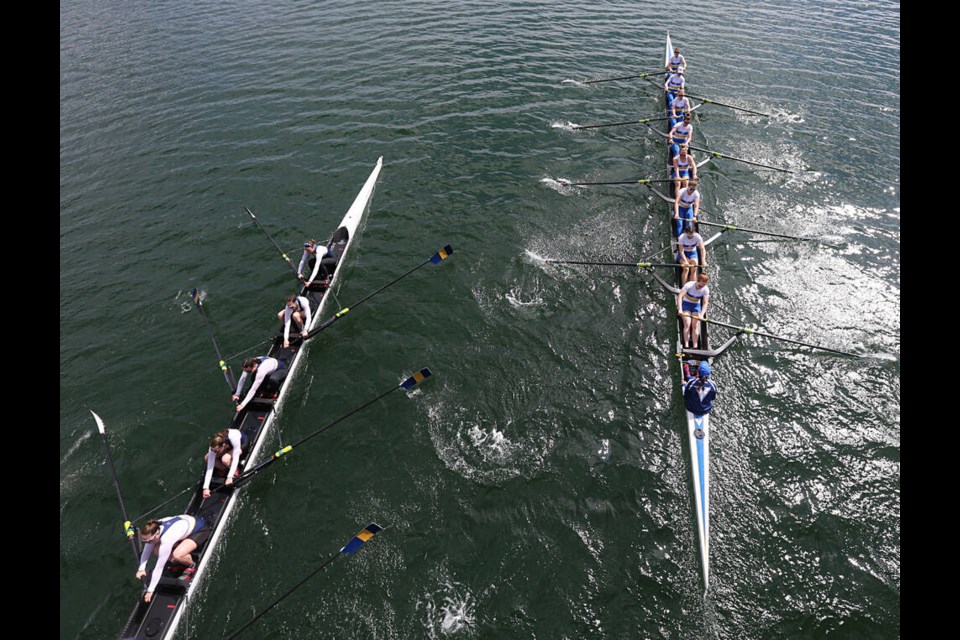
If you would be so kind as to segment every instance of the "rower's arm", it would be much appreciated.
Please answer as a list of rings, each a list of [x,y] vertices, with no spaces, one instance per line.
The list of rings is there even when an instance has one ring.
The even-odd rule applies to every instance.
[[[303,330],[307,330],[311,327],[312,317],[312,313],[309,299],[303,298],[306,302],[303,308],[305,317],[303,326]]]
[[[242,440],[241,433],[239,430],[231,429],[227,432],[232,449],[231,464],[227,477],[233,479],[237,471],[241,455],[241,448]]]
[[[307,262],[309,254],[305,249],[298,265],[297,271],[298,275],[302,275],[303,267]]]
[[[284,344],[288,344],[289,340],[290,327],[291,325],[293,312],[291,308],[287,306],[284,309],[284,332],[283,334]]]
[[[698,246],[699,254],[701,257],[701,262],[702,266],[707,267],[707,255],[705,245],[701,237],[701,239]]]
[[[207,456],[207,465],[202,488],[204,490],[209,490],[217,455],[218,455],[214,450],[210,449]]]
[[[239,396],[241,395],[248,373],[247,371],[243,371],[239,379],[234,395]]]
[[[709,294],[702,297],[700,316],[705,318],[709,302]]]

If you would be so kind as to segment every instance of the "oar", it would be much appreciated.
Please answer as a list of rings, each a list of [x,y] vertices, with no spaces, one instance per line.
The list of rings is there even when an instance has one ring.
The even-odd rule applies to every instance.
[[[222,356],[212,328],[206,315],[203,306],[200,294],[198,289],[194,288],[191,295],[195,303],[206,326],[218,359],[218,365],[223,373],[231,395],[235,392],[236,386],[232,373]]]
[[[761,116],[768,117],[775,117],[771,114],[769,114],[752,110],[726,103],[717,101],[709,98],[689,93],[686,93],[687,97],[699,100],[705,103],[720,106]]]
[[[432,375],[430,369],[424,368],[405,380],[401,384],[390,389],[340,417],[295,443],[284,447],[273,454],[271,458],[258,465],[254,468],[245,472],[229,487],[222,485],[212,490],[212,494],[227,489],[236,488],[253,477],[281,457],[292,451],[294,447],[298,446],[361,411],[399,389],[412,389],[424,380]],[[198,484],[185,489],[137,517],[133,522],[137,522],[150,515],[172,501],[188,492],[197,490]]]
[[[667,263],[637,262],[620,262],[588,261],[558,260],[548,259],[544,262],[555,264],[585,265],[590,266],[608,266],[623,267],[644,268],[661,267],[678,268],[681,266],[677,263]]]
[[[350,541],[313,571],[260,612],[242,626],[228,636],[225,640],[232,640],[257,621],[274,607],[342,555],[353,554],[360,550],[364,544],[381,531],[382,527],[375,523],[370,523]]]
[[[592,125],[574,125],[572,128],[576,130],[591,129],[638,124],[646,124],[651,122],[662,121],[670,119],[667,115],[663,117],[653,117],[630,121],[625,121]]]
[[[275,248],[282,258],[291,269],[298,280],[302,282],[302,278],[297,268],[285,252],[266,229],[259,221],[253,212],[248,207],[244,206],[244,208],[253,220],[258,228],[262,230],[267,236]]]
[[[664,75],[668,72],[665,69],[664,71],[650,72],[626,76],[586,81],[582,84],[592,84],[639,78],[647,78],[653,76]]]
[[[804,241],[820,241],[816,238],[790,235],[770,232],[724,224],[714,223],[698,220],[698,224],[720,228],[724,231],[740,231],[754,234]],[[701,214],[706,212],[701,210]]]
[[[243,473],[233,484],[234,488],[248,481],[282,457],[290,453],[295,447],[299,446],[396,391],[400,389],[410,390],[433,374],[428,368],[424,368],[402,382],[361,405],[298,441],[292,444],[285,446],[272,454],[270,458]]]
[[[448,245],[439,250],[430,257],[411,269],[390,281],[385,285],[365,296],[351,306],[344,307],[309,333],[303,340],[307,340],[314,337],[337,321],[350,311],[359,306],[371,298],[428,264],[438,264],[452,255],[453,251],[452,246]]]
[[[140,554],[137,546],[134,529],[128,515],[122,495],[117,475],[110,452],[105,429],[104,423],[100,416],[91,410],[91,413],[95,420],[102,440],[106,462],[116,491],[124,524],[123,527],[125,534],[130,543],[135,560],[139,563]]]
[[[706,153],[714,157],[728,159],[740,162],[746,164],[791,174],[796,173],[796,171],[776,166],[768,165],[737,157],[723,153],[709,150],[709,149],[689,145],[688,148]]]
[[[800,341],[755,330],[749,327],[743,326],[739,326],[707,318],[697,317],[701,322],[705,322],[729,328],[751,335],[755,335],[824,351],[856,358],[861,358],[862,356],[852,353],[830,348],[815,344]],[[679,315],[691,317],[695,317],[688,313],[683,313]]]
[[[786,173],[795,173],[797,171],[756,162],[700,147],[688,145],[688,149],[701,151],[713,157],[729,159],[750,165],[773,170]],[[648,129],[654,133],[664,138],[669,139],[669,134],[657,130],[648,124],[644,124]]]
[[[674,179],[649,179],[645,178],[639,179],[616,181],[586,182],[572,182],[563,178],[558,178],[556,181],[566,186],[588,186],[611,185],[639,185],[657,183],[671,183],[675,181]]]

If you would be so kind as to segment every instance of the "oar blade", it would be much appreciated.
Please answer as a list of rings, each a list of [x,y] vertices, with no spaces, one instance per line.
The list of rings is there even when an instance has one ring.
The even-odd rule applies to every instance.
[[[353,554],[360,550],[366,542],[373,538],[378,533],[382,531],[382,527],[375,523],[370,523],[343,547],[339,550],[341,554]]]
[[[435,253],[430,259],[430,264],[438,264],[443,261],[447,259],[453,252],[452,245],[446,245]]]
[[[105,425],[101,417],[93,411],[91,409],[90,412],[95,420],[96,424],[97,424],[98,430],[101,435],[105,435]]]
[[[427,368],[423,368],[402,382],[400,385],[403,389],[410,390],[431,376],[432,372]]]
[[[193,288],[191,295],[191,298],[195,304],[199,306],[201,303],[201,296],[199,291],[197,288]]]

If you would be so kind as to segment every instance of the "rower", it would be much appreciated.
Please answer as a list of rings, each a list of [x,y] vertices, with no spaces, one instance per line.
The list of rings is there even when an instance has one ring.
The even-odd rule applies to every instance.
[[[157,561],[151,574],[151,578],[143,597],[145,602],[150,602],[162,575],[166,562],[170,560],[186,566],[178,580],[185,586],[197,571],[191,554],[206,542],[212,532],[204,519],[187,515],[177,516],[147,521],[137,534],[143,547],[136,576],[138,581],[146,575],[146,568],[151,555],[157,555]]]
[[[676,193],[674,203],[675,236],[680,236],[687,221],[691,221],[696,222],[699,210],[701,196],[697,188],[698,181],[694,177],[688,180],[686,188]]]
[[[711,368],[708,362],[705,360],[700,362],[696,376],[691,376],[683,385],[683,395],[686,408],[689,412],[697,416],[708,414],[712,409],[717,392],[716,385],[709,378],[711,374]]]
[[[681,89],[673,100],[671,104],[670,118],[671,128],[680,122],[683,118],[685,114],[690,114],[692,108],[692,104],[689,98],[687,98],[683,89]]]
[[[689,145],[692,141],[693,129],[690,114],[686,113],[683,117],[682,121],[673,126],[668,135],[668,142],[671,146],[671,158],[678,154],[680,146],[684,144]]]
[[[236,403],[239,399],[247,376],[253,374],[254,379],[244,400],[237,405],[236,412],[240,413],[255,396],[263,383],[269,378],[270,382],[278,386],[285,376],[286,371],[283,361],[267,356],[245,358],[242,364],[243,372],[239,380],[234,394],[232,398]]]
[[[225,486],[231,486],[237,471],[243,447],[246,441],[246,434],[239,430],[230,428],[220,431],[211,439],[208,453],[204,457],[207,467],[203,483],[202,498],[209,498],[211,494],[210,486],[214,470],[226,474]]]
[[[678,193],[687,186],[687,183],[690,178],[697,180],[697,167],[695,159],[687,152],[688,146],[684,144],[680,145],[678,154],[674,156],[672,160],[674,185],[674,193]]]
[[[685,284],[696,277],[698,267],[706,269],[706,250],[702,236],[697,232],[693,222],[687,222],[684,231],[677,239],[678,249],[677,260],[682,269],[681,284]]]
[[[328,280],[337,262],[329,248],[312,239],[304,242],[304,251],[297,269],[299,278],[307,289],[316,282],[318,277],[322,277],[321,283]],[[309,278],[303,275],[303,269],[305,265],[309,267],[310,274]]]
[[[681,68],[685,70],[688,67],[684,57],[681,53],[681,48],[675,46],[672,56],[668,58],[666,70],[671,73]]]
[[[664,86],[665,91],[671,100],[675,98],[680,90],[685,88],[684,68],[680,67],[675,70],[667,79]]]
[[[707,274],[701,272],[696,279],[684,284],[677,297],[678,314],[683,318],[683,326],[682,343],[684,348],[695,348],[699,339],[698,328],[700,318],[705,317],[709,301],[709,290],[707,285],[709,278]]]
[[[311,324],[312,317],[310,303],[306,297],[296,294],[292,294],[287,297],[285,306],[277,315],[278,319],[284,327],[283,342],[284,349],[289,347],[289,335],[292,322],[296,323],[302,337],[306,337]]]

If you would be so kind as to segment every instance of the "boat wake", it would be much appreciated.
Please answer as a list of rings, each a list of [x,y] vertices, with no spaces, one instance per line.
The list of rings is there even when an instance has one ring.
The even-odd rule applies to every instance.
[[[555,121],[551,123],[551,128],[557,129],[561,129],[567,131],[575,131],[581,126],[576,123],[573,123],[569,121]]]

